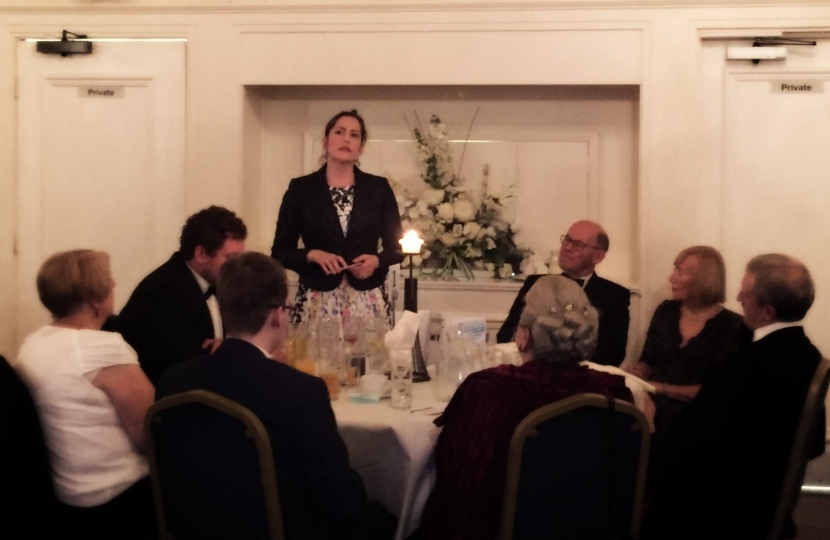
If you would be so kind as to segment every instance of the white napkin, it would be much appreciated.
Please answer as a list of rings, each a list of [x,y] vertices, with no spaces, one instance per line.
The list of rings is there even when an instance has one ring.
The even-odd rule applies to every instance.
[[[388,349],[411,349],[414,345],[415,341],[420,325],[421,314],[408,311],[404,311],[402,316],[397,322],[394,328],[385,334],[384,340],[385,344]]]

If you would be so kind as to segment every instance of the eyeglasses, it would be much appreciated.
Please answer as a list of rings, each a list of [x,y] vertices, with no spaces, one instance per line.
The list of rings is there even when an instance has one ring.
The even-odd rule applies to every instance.
[[[570,244],[575,252],[582,252],[586,248],[590,248],[600,250],[602,250],[602,248],[596,246],[592,246],[588,245],[583,242],[572,239],[569,235],[565,234],[560,236],[560,241],[562,245]]]

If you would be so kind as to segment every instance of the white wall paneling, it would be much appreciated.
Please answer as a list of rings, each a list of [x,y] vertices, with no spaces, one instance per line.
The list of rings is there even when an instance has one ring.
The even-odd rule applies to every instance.
[[[558,238],[574,220],[588,217],[602,221],[608,229],[614,246],[603,264],[603,274],[633,286],[636,282],[636,234],[632,227],[636,198],[638,89],[632,86],[550,87],[503,86],[493,87],[469,86],[380,87],[270,86],[250,88],[248,93],[265,102],[262,119],[250,120],[264,130],[262,187],[245,196],[259,200],[270,228],[262,233],[261,250],[270,247],[279,204],[290,178],[308,173],[318,167],[323,126],[332,115],[343,109],[357,108],[367,121],[369,137],[361,164],[366,171],[391,177],[394,181],[415,189],[422,185],[413,142],[407,129],[415,124],[415,112],[423,124],[435,113],[445,124],[458,160],[474,113],[478,112],[463,161],[462,173],[468,186],[476,190],[481,180],[481,165],[490,164],[490,190],[499,191],[515,185],[513,216],[521,228],[521,238],[547,261],[551,250],[558,249]]]
[[[43,260],[54,252],[88,247],[109,252],[116,287],[116,310],[122,306],[140,279],[177,249],[177,229],[184,220],[185,46],[184,42],[128,42],[95,44],[97,54],[68,59],[35,53],[35,43],[19,43],[19,117],[21,121],[19,166],[18,273],[22,282],[18,290],[18,318],[22,332],[30,332],[49,318],[38,300],[35,289],[35,275]]]

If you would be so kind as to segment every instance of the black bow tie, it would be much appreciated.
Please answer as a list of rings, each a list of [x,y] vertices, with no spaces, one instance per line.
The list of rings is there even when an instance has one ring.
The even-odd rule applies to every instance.
[[[580,287],[584,287],[585,281],[586,280],[582,279],[574,278],[564,273],[562,275],[567,278],[577,283]]]
[[[204,292],[204,296],[207,301],[211,296],[215,295],[216,290],[214,286],[210,285],[206,291]]]

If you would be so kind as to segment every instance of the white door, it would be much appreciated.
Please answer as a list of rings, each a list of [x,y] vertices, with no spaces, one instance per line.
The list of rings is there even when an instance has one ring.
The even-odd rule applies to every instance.
[[[816,47],[790,47],[787,60],[762,62],[756,66],[747,61],[725,61],[725,43],[704,44],[704,89],[711,161],[704,167],[703,182],[710,182],[709,175],[721,177],[720,191],[709,194],[714,203],[721,201],[722,245],[729,273],[729,291],[731,298],[736,294],[745,264],[753,255],[770,252],[783,252],[798,257],[811,269],[817,290],[816,301],[805,322],[808,334],[825,355],[830,355],[830,335],[825,331],[830,322],[830,204],[830,53],[830,40],[819,40]],[[730,307],[739,307],[733,300]]]
[[[36,43],[22,42],[18,45],[18,113],[19,173],[17,346],[27,334],[50,318],[37,299],[35,276],[40,265],[52,252],[87,247],[110,252],[116,287],[116,311],[122,306],[140,279],[174,252],[184,217],[185,42],[130,41],[126,42],[94,42],[93,54],[66,57],[36,53]]]
[[[730,307],[740,312],[740,307],[734,299],[746,264],[754,255],[772,252],[786,253],[801,259],[810,269],[816,285],[816,300],[805,321],[806,333],[825,356],[830,355],[830,335],[826,330],[830,324],[830,225],[830,40],[824,39],[815,47],[790,47],[787,60],[753,64],[725,60],[725,43],[704,45],[704,102],[711,160],[705,165],[702,181],[717,189],[711,178],[720,178],[720,189],[709,194],[715,207],[720,207],[722,251],[728,268]]]

